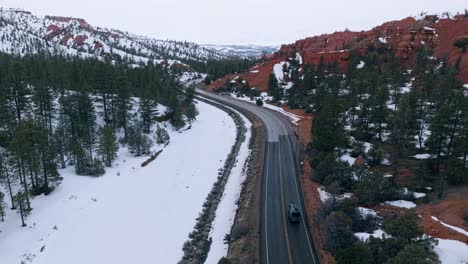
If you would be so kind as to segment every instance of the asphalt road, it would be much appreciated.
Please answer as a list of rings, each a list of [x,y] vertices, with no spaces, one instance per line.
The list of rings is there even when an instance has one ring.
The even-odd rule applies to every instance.
[[[200,90],[196,90],[200,95],[206,98],[249,111],[257,116],[263,121],[268,135],[265,147],[264,174],[262,180],[261,233],[261,246],[260,255],[261,263],[270,264],[287,264],[295,263],[299,264],[314,263],[319,263],[304,214],[302,216],[300,223],[294,224],[289,222],[287,216],[287,205],[291,202],[298,202],[303,213],[303,201],[298,175],[296,159],[296,151],[297,141],[292,124],[286,117],[279,113],[266,108],[257,106],[251,103],[234,99],[226,96],[221,96]]]

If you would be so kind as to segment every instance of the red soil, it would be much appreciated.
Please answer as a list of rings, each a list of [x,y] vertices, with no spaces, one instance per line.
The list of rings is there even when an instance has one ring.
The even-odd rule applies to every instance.
[[[417,210],[418,214],[422,216],[422,223],[425,233],[432,236],[445,239],[455,239],[468,244],[468,236],[462,234],[449,228],[444,226],[439,222],[432,219],[431,217],[434,216],[445,223],[454,226],[461,228],[468,232],[468,223],[463,218],[465,214],[468,214],[468,186],[461,187],[458,187],[450,190],[447,196],[444,200],[429,204],[420,206]]]

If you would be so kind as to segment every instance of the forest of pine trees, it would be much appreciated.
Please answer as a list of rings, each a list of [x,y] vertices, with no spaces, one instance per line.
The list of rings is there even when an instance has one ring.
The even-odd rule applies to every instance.
[[[0,192],[0,220],[7,214],[7,199],[12,209],[20,211],[22,226],[26,225],[26,217],[32,211],[31,196],[51,193],[62,180],[58,169],[74,166],[76,174],[81,175],[99,176],[105,173],[105,167],[111,167],[120,145],[126,145],[136,156],[150,154],[150,148],[153,143],[149,133],[157,133],[158,143],[166,143],[170,140],[168,134],[158,123],[161,114],[177,129],[194,120],[198,113],[193,101],[193,93],[182,91],[182,87],[171,72],[166,67],[150,64],[139,67],[131,67],[125,64],[112,64],[93,59],[57,56],[35,55],[19,57],[0,53],[0,183],[5,187],[6,193]],[[158,103],[168,108],[167,113],[158,113]]]
[[[346,193],[354,193],[353,198],[341,200],[333,199],[322,206],[318,219],[322,226],[325,246],[336,258],[338,263],[398,263],[403,258],[412,259],[411,264],[422,260],[426,263],[438,263],[437,257],[432,250],[435,242],[427,238],[419,238],[422,234],[417,215],[412,211],[398,219],[381,219],[369,217],[363,218],[356,210],[357,206],[373,206],[388,200],[413,199],[392,178],[384,177],[378,168],[386,158],[396,170],[401,166],[411,166],[418,173],[417,184],[421,186],[431,186],[439,198],[443,198],[449,186],[468,183],[467,155],[468,151],[468,97],[464,95],[462,84],[457,80],[458,64],[452,65],[445,59],[436,60],[428,49],[420,48],[405,68],[392,51],[370,50],[364,55],[351,54],[346,74],[340,74],[336,64],[329,65],[307,66],[302,79],[296,79],[292,88],[282,93],[291,108],[302,108],[316,115],[313,124],[313,141],[307,148],[314,171],[312,178],[326,187],[327,191],[336,196]],[[393,238],[382,239],[374,238],[366,242],[357,241],[354,232],[372,232],[378,225],[382,225],[384,230]],[[366,167],[351,166],[339,157],[347,153],[355,158],[363,157]],[[431,159],[416,161],[413,156],[421,153],[430,154]],[[412,231],[409,237],[399,234],[399,224]],[[365,150],[364,143],[372,146],[371,150]],[[378,251],[379,246],[386,248],[385,252]],[[411,165],[418,161],[418,167]],[[356,67],[364,63],[364,67]]]

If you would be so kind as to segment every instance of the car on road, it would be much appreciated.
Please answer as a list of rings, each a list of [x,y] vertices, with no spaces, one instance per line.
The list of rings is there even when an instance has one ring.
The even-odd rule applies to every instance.
[[[291,202],[288,206],[288,218],[290,222],[295,223],[299,223],[301,218],[301,213],[299,205],[295,202]]]

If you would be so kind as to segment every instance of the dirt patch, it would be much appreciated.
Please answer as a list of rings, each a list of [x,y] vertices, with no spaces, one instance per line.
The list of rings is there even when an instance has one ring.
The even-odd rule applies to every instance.
[[[449,190],[447,196],[444,200],[439,201],[425,205],[420,206],[417,210],[418,214],[422,216],[422,225],[426,234],[436,237],[446,239],[455,239],[468,244],[468,237],[447,227],[443,226],[440,222],[433,220],[432,216],[436,217],[440,220],[447,224],[464,229],[466,231],[468,231],[468,222],[464,220],[464,216],[468,213],[468,186],[463,186],[461,187],[457,187]]]

